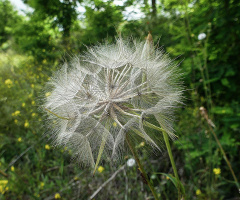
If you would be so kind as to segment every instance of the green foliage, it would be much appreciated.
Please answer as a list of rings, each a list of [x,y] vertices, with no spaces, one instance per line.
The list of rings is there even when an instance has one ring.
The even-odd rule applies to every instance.
[[[54,59],[58,56],[59,52],[57,52],[59,47],[58,40],[60,39],[60,35],[59,31],[55,28],[51,28],[51,23],[53,22],[49,19],[46,19],[41,21],[34,15],[33,15],[30,20],[27,20],[15,27],[14,36],[16,47],[17,50],[22,53],[25,52],[38,58],[38,60],[44,60],[44,59],[52,61]]]
[[[3,0],[1,1],[0,2],[0,41],[0,48],[2,44],[3,45],[2,48],[5,49],[10,45],[8,43],[4,44],[3,43],[7,42],[10,38],[12,36],[14,27],[20,22],[21,22],[21,18],[13,8],[13,7],[9,1],[7,0]]]
[[[119,25],[119,23],[123,21],[123,16],[119,7],[115,6],[112,1],[107,1],[106,3],[102,1],[98,0],[93,1],[90,5],[85,6],[86,11],[85,15],[86,17],[85,22],[86,20],[87,29],[86,27],[85,33],[86,41],[91,38],[90,43],[93,43],[100,42],[104,39],[107,38],[110,40],[114,38],[117,34],[116,30]]]
[[[63,34],[66,39],[70,36],[70,30],[72,25],[76,19],[77,17],[76,7],[77,5],[77,1],[65,0],[51,0],[53,1],[45,0],[24,0],[24,2],[28,4],[35,9],[35,14],[37,14],[39,18],[39,20],[49,18],[53,20],[52,24],[57,25],[59,25],[63,30]]]

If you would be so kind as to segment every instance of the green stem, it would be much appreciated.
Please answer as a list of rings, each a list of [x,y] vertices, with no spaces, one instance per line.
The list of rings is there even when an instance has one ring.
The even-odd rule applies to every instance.
[[[222,147],[222,146],[219,140],[218,139],[216,134],[209,123],[208,124],[209,128],[214,136],[215,139],[220,149],[222,154],[223,154],[223,158],[224,158],[231,172],[233,177],[238,190],[240,189],[240,187],[237,179],[235,174],[229,161],[223,148]]]
[[[155,190],[152,184],[148,178],[148,177],[142,165],[134,148],[129,138],[128,134],[126,134],[126,140],[129,147],[139,167],[139,169],[141,173],[146,181],[155,199],[155,200],[159,200],[159,199]]]
[[[178,198],[179,200],[181,199],[180,184],[179,185],[180,181],[177,171],[175,163],[173,157],[169,141],[168,136],[168,135],[165,131],[161,131],[163,132],[164,140],[166,144],[167,149],[171,163],[171,165],[172,165],[175,177],[177,180],[178,188],[177,186],[178,190]]]

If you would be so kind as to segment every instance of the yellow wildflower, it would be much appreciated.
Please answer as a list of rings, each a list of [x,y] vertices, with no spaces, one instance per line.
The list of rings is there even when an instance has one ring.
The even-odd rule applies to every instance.
[[[22,138],[20,136],[18,139],[18,142],[22,142]]]
[[[26,120],[24,124],[24,127],[27,128],[29,127],[29,122]]]
[[[116,127],[117,125],[117,123],[115,122],[113,122],[113,126]]]
[[[46,150],[50,150],[50,146],[47,144],[46,143],[45,148]]]
[[[146,143],[142,142],[140,144],[141,147],[145,146],[145,144]]]
[[[201,190],[199,189],[196,190],[196,195],[201,195]]]
[[[20,111],[18,110],[16,111],[13,113],[12,112],[12,116],[19,116],[20,115]]]
[[[55,199],[60,199],[61,197],[59,193],[56,193],[55,195]]]
[[[217,175],[221,174],[221,169],[219,168],[214,168],[213,171],[215,175]]]
[[[36,113],[32,113],[32,117],[35,117],[36,115]]]
[[[31,104],[34,105],[35,105],[35,101],[32,101]]]
[[[18,120],[16,118],[14,121],[15,124],[18,124]]]
[[[100,166],[99,166],[97,170],[98,170],[99,173],[102,173],[104,171],[104,167]]]
[[[11,88],[13,83],[11,80],[12,79],[7,79],[6,81],[5,79],[5,84],[6,84],[8,88]]]
[[[33,84],[31,84],[31,88],[34,88],[36,86]]]
[[[42,52],[45,52],[47,50],[43,49]]]
[[[47,60],[45,59],[41,62],[44,64],[48,63],[47,62]]]
[[[14,166],[11,166],[11,171],[14,172],[15,170]]]
[[[8,180],[0,180],[0,193],[3,194],[8,190],[8,187],[5,186],[8,184]]]
[[[167,175],[166,178],[168,181],[170,179]]]
[[[45,185],[44,182],[41,182],[40,185],[41,190],[44,186]]]
[[[51,92],[47,92],[46,94],[45,92],[45,97],[47,97],[51,95]]]
[[[22,107],[25,107],[26,104],[24,103],[22,103]]]
[[[40,197],[41,196],[37,193],[34,193],[35,198],[36,197]]]

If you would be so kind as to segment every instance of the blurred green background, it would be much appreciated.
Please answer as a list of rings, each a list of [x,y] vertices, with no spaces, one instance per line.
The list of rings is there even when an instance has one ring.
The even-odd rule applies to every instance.
[[[176,133],[179,137],[178,141],[172,142],[173,153],[181,180],[185,187],[187,199],[239,199],[239,191],[234,183],[232,176],[217,144],[209,129],[206,121],[200,114],[199,107],[204,106],[208,111],[209,117],[215,126],[215,130],[239,181],[240,179],[240,103],[240,0],[180,0],[127,0],[121,1],[105,0],[25,0],[21,1],[29,8],[20,12],[19,7],[13,5],[9,0],[0,0],[0,199],[47,199],[89,199],[94,192],[118,170],[121,166],[113,166],[107,162],[103,163],[94,177],[89,169],[80,169],[71,159],[70,152],[66,149],[53,148],[50,141],[42,135],[47,131],[43,128],[44,120],[38,108],[41,103],[38,99],[42,92],[45,83],[64,61],[86,50],[87,46],[108,40],[112,42],[119,33],[124,37],[132,36],[144,41],[149,30],[153,36],[155,44],[159,42],[172,58],[177,58],[176,62],[181,63],[179,67],[184,74],[184,83],[187,89],[185,93],[185,107],[178,110],[175,126]],[[140,199],[152,199],[150,190],[143,181],[136,165],[130,167],[126,165],[116,175],[94,198],[99,199]],[[140,148],[145,144],[141,143],[138,147],[141,153],[141,159],[149,175],[162,199],[177,199],[177,191],[172,182],[166,176],[155,174],[161,172],[168,174],[174,174],[166,150],[158,155],[150,155]],[[130,153],[124,160],[132,158]],[[13,1],[18,6],[19,1]]]

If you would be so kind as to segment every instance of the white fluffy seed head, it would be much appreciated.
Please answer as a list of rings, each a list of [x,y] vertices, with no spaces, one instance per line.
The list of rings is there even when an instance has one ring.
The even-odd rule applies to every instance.
[[[62,67],[51,79],[45,92],[52,93],[45,98],[45,103],[43,106],[46,111],[51,129],[50,135],[54,138],[54,143],[58,146],[65,146],[72,151],[73,157],[83,165],[94,167],[103,158],[110,158],[118,161],[125,149],[125,141],[126,133],[130,135],[132,139],[137,141],[144,140],[155,149],[160,149],[155,138],[160,137],[161,132],[154,136],[151,135],[152,131],[146,131],[146,127],[149,127],[149,120],[153,115],[173,140],[175,137],[172,126],[174,108],[181,102],[182,90],[179,83],[180,75],[177,71],[177,67],[162,50],[155,50],[151,40],[148,40],[144,43],[136,41],[125,40],[118,38],[115,44],[105,44],[96,46],[88,49],[86,53],[73,59],[71,63],[65,63]]]

